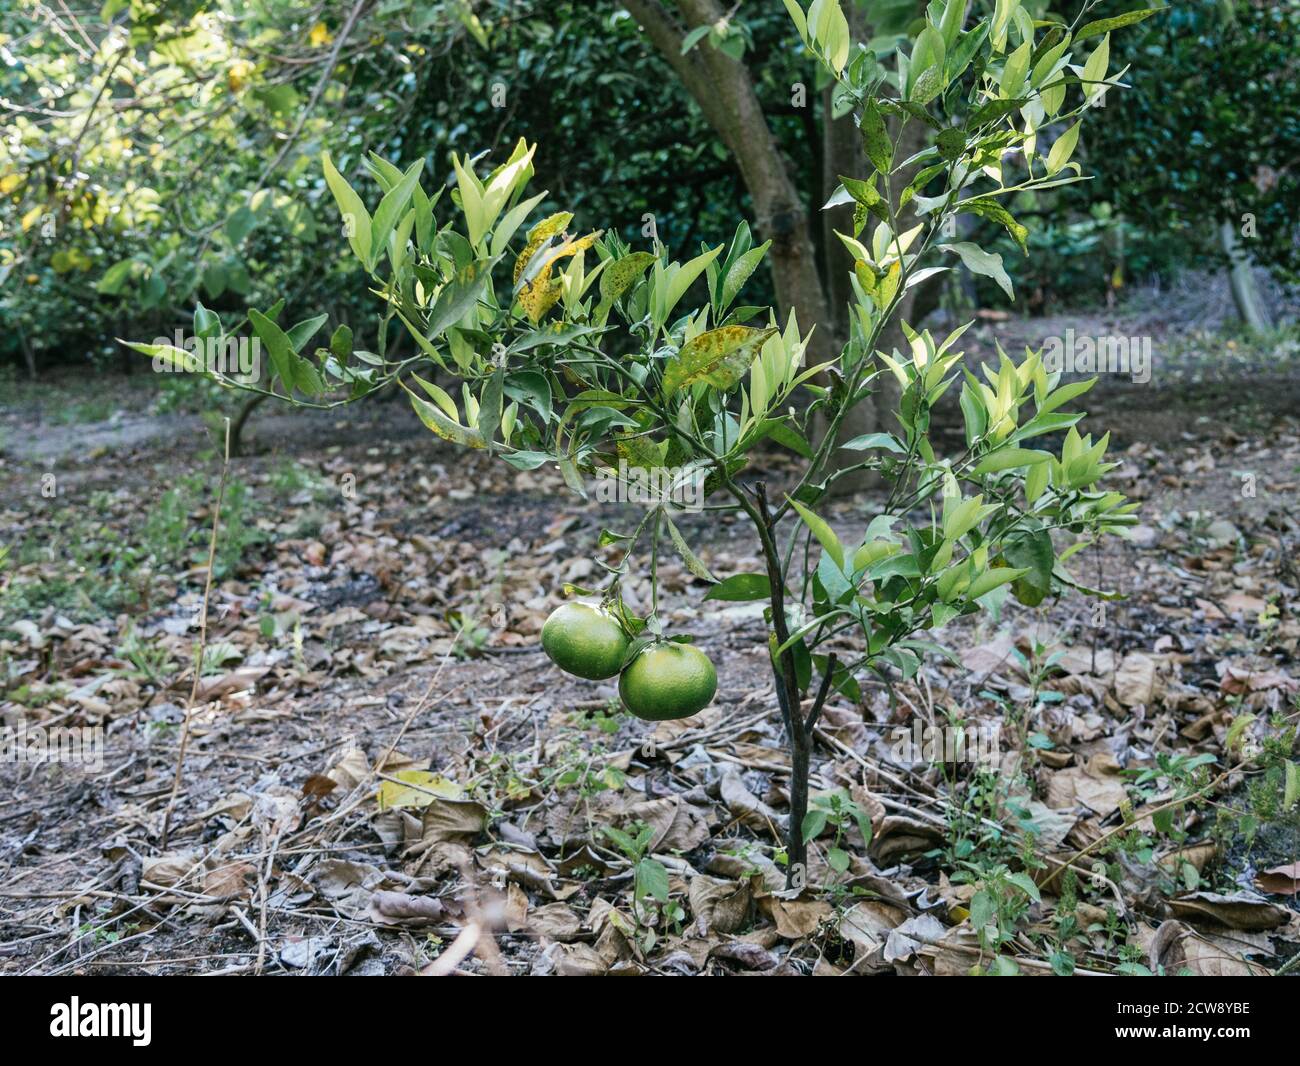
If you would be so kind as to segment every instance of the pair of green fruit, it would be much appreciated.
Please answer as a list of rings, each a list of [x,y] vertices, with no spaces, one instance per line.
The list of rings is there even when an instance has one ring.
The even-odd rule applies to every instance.
[[[619,674],[619,693],[625,707],[639,718],[655,721],[685,718],[705,708],[715,695],[717,682],[715,668],[707,656],[694,646],[664,641],[647,646],[623,669],[623,662],[631,642],[618,621],[606,611],[576,601],[562,605],[549,616],[542,630],[542,647],[553,662],[567,672],[589,680],[605,680]]]

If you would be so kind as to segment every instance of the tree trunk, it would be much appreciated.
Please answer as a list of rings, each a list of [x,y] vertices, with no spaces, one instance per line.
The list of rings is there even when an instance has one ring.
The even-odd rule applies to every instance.
[[[231,426],[230,437],[230,452],[233,457],[242,455],[243,442],[242,435],[248,419],[254,410],[262,404],[267,398],[266,393],[253,393],[244,399]]]
[[[1271,318],[1263,302],[1254,278],[1252,264],[1242,250],[1233,223],[1223,222],[1220,228],[1220,239],[1222,248],[1229,260],[1229,280],[1232,295],[1236,309],[1242,321],[1252,333],[1262,333],[1272,328]]]
[[[841,211],[827,212],[824,219],[825,283],[818,265],[810,219],[838,183],[838,175],[863,176],[866,159],[852,115],[832,120],[829,90],[823,94],[822,195],[818,203],[808,204],[793,182],[745,67],[702,41],[686,55],[681,54],[682,41],[691,28],[714,24],[727,15],[717,0],[676,0],[677,15],[661,0],[623,0],[625,6],[676,74],[734,157],[753,202],[759,236],[773,240],[768,256],[780,313],[796,312],[802,330],[817,326],[808,356],[815,362],[835,358],[847,338],[851,261],[833,229],[852,230]],[[884,375],[876,396],[851,410],[841,424],[841,439],[894,427],[892,416],[899,396],[891,375]],[[907,159],[924,145],[927,130],[920,122],[908,123],[896,158]],[[906,344],[896,319],[879,340],[886,351]],[[865,16],[853,7],[851,29],[857,39],[866,38]],[[909,319],[916,289],[903,296],[898,317]],[[896,175],[893,192],[895,204],[911,175]],[[836,484],[841,491],[865,487],[848,476]]]
[[[819,273],[810,229],[808,208],[793,181],[759,101],[751,78],[745,67],[702,41],[686,55],[681,55],[682,40],[691,27],[714,24],[727,14],[716,0],[677,0],[681,21],[659,0],[625,0],[625,5],[691,95],[706,118],[733,155],[753,203],[759,238],[772,240],[768,256],[780,312],[796,311],[802,331],[817,326],[809,357],[821,361],[835,355],[831,312]]]

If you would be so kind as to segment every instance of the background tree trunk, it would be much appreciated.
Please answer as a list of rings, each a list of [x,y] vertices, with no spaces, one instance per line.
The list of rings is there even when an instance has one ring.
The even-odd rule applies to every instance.
[[[753,202],[759,238],[773,240],[768,255],[779,309],[796,311],[802,330],[818,324],[810,356],[819,359],[831,358],[835,352],[827,325],[832,319],[818,269],[805,200],[795,185],[756,94],[753,82],[744,66],[703,42],[686,55],[680,54],[683,37],[693,27],[715,23],[727,14],[715,0],[678,0],[680,19],[658,0],[626,0],[624,4],[677,75],[733,155]]]
[[[795,184],[764,113],[748,70],[704,41],[682,56],[682,41],[692,28],[716,23],[728,13],[716,0],[677,0],[673,11],[661,0],[623,0],[624,5],[668,63],[735,158],[753,203],[759,238],[773,240],[768,258],[780,313],[796,312],[802,330],[817,325],[808,358],[820,362],[837,356],[848,337],[852,261],[833,231],[852,232],[852,209],[847,207],[825,212],[819,221],[824,257],[819,269],[811,221],[844,175],[861,176],[866,172],[865,152],[852,114],[834,120],[830,88],[822,92],[821,155],[822,187],[804,196]],[[895,427],[890,416],[899,399],[893,378],[886,374],[875,397],[850,411],[841,425],[841,439]],[[879,340],[886,352],[906,344],[897,319],[911,320],[917,289],[904,295],[899,315]],[[907,124],[896,158],[906,159],[925,145],[926,128],[919,122]],[[850,27],[855,40],[867,37],[866,15],[857,5],[850,5]],[[841,492],[867,487],[866,478],[845,478],[836,484]],[[896,175],[893,192],[895,206],[911,175]]]
[[[1228,221],[1220,225],[1220,240],[1222,249],[1229,259],[1229,281],[1234,304],[1242,321],[1251,332],[1262,333],[1272,328],[1271,318],[1264,304],[1254,277],[1252,264],[1241,248],[1234,225]]]

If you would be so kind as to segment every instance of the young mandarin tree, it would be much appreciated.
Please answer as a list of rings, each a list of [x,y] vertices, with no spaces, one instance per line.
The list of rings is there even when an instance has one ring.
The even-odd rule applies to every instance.
[[[792,756],[786,867],[792,888],[805,884],[808,841],[825,821],[807,807],[809,762],[819,715],[832,690],[860,700],[862,678],[912,678],[943,625],[1014,595],[1031,606],[1063,587],[1080,589],[1064,562],[1102,533],[1134,520],[1121,495],[1098,490],[1107,444],[1076,431],[1082,415],[1065,410],[1093,381],[1062,383],[1033,352],[970,372],[955,347],[965,327],[942,339],[903,326],[911,351],[877,351],[877,340],[907,289],[937,271],[966,268],[1010,288],[1000,257],[951,236],[953,216],[966,211],[1003,227],[1024,247],[1026,232],[1008,208],[1015,195],[1082,179],[1073,157],[1082,125],[1122,74],[1108,71],[1109,33],[1152,12],[1087,24],[1035,17],[1017,0],[997,0],[986,14],[968,14],[967,0],[932,3],[917,32],[886,58],[851,43],[846,18],[835,0],[786,1],[798,36],[856,107],[870,173],[844,176],[833,202],[855,204],[853,232],[839,235],[853,257],[853,334],[836,360],[805,366],[809,324],[736,301],[766,251],[741,222],[730,245],[711,247],[686,263],[670,262],[663,248],[633,251],[613,236],[570,234],[568,211],[525,225],[546,194],[525,195],[535,147],[520,143],[507,161],[481,177],[474,159],[457,159],[449,206],[420,187],[420,162],[403,172],[375,156],[366,165],[384,193],[373,213],[326,156],[322,163],[350,244],[384,306],[377,353],[357,350],[347,326],[305,355],[325,316],[281,327],[282,302],[249,318],[273,365],[271,395],[309,407],[348,403],[392,382],[404,389],[424,425],[448,442],[492,452],[521,470],[555,463],[573,492],[584,494],[584,477],[619,464],[701,477],[709,506],[737,509],[751,523],[763,569],[717,581],[685,540],[668,498],[653,504],[635,531],[601,535],[623,551],[602,588],[576,591],[600,598],[599,607],[567,604],[547,623],[543,642],[555,661],[584,677],[620,676],[620,691],[632,712],[651,719],[694,714],[713,697],[714,668],[686,637],[663,633],[655,591],[644,618],[623,602],[619,580],[646,558],[654,590],[660,551],[675,551],[710,589],[705,600],[763,600],[776,697]],[[856,466],[879,472],[892,490],[860,539],[843,540],[818,511],[834,480]],[[831,458],[841,420],[887,376],[898,382],[897,428],[844,443],[862,462],[832,471]],[[745,473],[757,449],[785,448],[801,460],[801,477],[779,495]],[[958,455],[937,454],[929,435],[932,408],[952,390],[964,419],[965,445]],[[928,126],[933,143],[913,158],[895,158],[901,131],[910,122]],[[383,351],[389,325],[409,331],[419,350],[398,362]],[[179,349],[134,345],[157,360],[193,365],[194,354]],[[216,316],[199,308],[195,333],[222,340]],[[697,280],[708,289],[702,307],[682,304]],[[460,387],[449,392],[432,380],[435,369]],[[255,383],[216,374],[227,386],[258,389]],[[894,175],[913,174],[900,192]]]

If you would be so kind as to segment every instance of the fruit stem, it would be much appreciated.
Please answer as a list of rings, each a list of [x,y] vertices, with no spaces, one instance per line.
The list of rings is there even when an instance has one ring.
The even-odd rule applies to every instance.
[[[657,617],[658,599],[658,587],[657,576],[662,509],[656,507],[653,517],[651,547],[651,568],[650,572],[651,588],[651,617]]]

